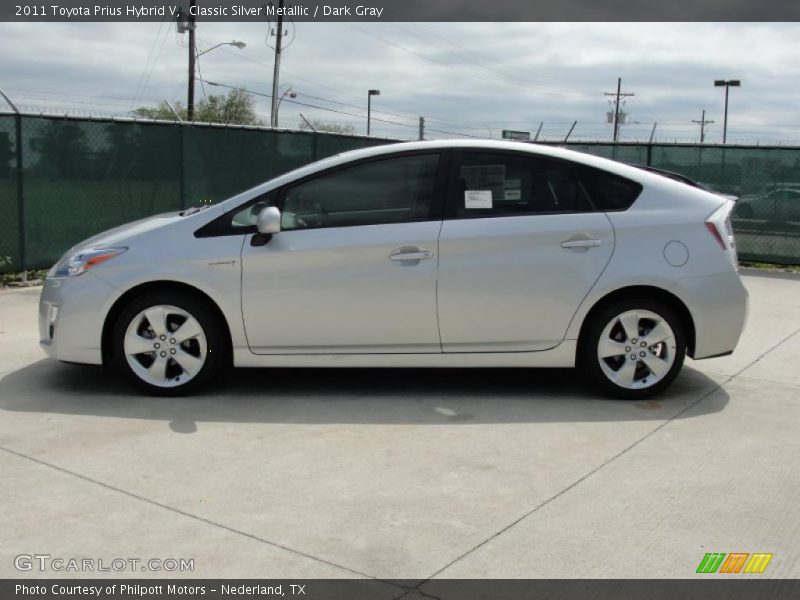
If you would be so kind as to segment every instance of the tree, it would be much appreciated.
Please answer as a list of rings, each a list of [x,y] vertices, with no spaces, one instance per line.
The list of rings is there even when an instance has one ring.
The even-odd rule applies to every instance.
[[[238,89],[229,90],[228,95],[211,95],[196,102],[194,120],[200,122],[247,125],[265,125],[264,121],[259,119],[255,111],[253,98],[246,91]],[[149,119],[176,120],[175,116],[168,106],[166,102],[162,102],[158,107],[140,107],[131,112],[136,116]],[[177,102],[172,105],[183,120],[187,120],[187,109]]]
[[[140,107],[132,111],[134,116],[148,119],[177,121],[175,115],[169,107],[166,101],[162,101],[157,107]],[[186,119],[186,109],[182,106],[180,102],[175,102],[173,106],[182,119]]]
[[[39,131],[30,139],[30,148],[38,154],[38,160],[31,168],[38,174],[53,180],[66,179],[89,179],[96,175],[94,169],[95,165],[94,154],[87,138],[87,128],[84,124],[64,120],[60,121],[50,120],[40,122]]]
[[[254,101],[251,95],[241,89],[232,89],[226,96],[212,95],[203,99],[197,104],[195,117],[198,121],[218,123],[250,125],[265,125],[264,121],[257,117],[254,107]]]
[[[351,135],[356,133],[355,127],[350,124],[342,124],[315,119],[311,119],[310,122],[314,130],[322,132],[345,134]],[[299,124],[300,129],[305,131],[312,130],[312,128],[306,121],[301,120]]]

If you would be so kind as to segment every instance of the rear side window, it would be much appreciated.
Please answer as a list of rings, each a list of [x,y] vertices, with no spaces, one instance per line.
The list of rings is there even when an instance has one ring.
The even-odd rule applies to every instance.
[[[581,165],[581,179],[595,207],[604,211],[623,211],[628,209],[640,194],[643,188],[640,184],[605,171]]]
[[[592,207],[578,180],[577,174],[567,162],[533,155],[492,152],[463,151],[456,162],[456,172],[454,205],[456,217],[471,217],[528,215],[542,213],[566,213],[592,211]]]

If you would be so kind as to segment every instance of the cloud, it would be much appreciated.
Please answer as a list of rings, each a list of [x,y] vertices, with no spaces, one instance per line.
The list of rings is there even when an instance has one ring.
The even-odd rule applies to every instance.
[[[329,110],[284,102],[281,109],[282,124],[296,126],[300,115],[352,124],[363,130],[367,88],[381,88],[382,94],[373,101],[376,135],[414,137],[419,116],[425,116],[430,134],[447,135],[433,131],[497,136],[502,127],[535,130],[543,121],[545,134],[563,135],[575,119],[579,123],[573,135],[589,138],[609,137],[611,128],[604,122],[610,93],[621,76],[625,90],[636,92],[624,105],[631,123],[623,128],[624,137],[647,137],[655,120],[661,136],[680,139],[697,138],[698,128],[693,122],[704,108],[715,123],[709,130],[710,141],[721,135],[723,93],[711,84],[715,78],[740,78],[744,86],[731,92],[729,140],[800,139],[795,92],[800,74],[797,42],[800,25],[789,23],[300,23],[289,26],[289,45],[284,54],[281,82],[300,93],[295,101]],[[185,101],[187,48],[171,22],[156,23],[0,23],[0,84],[22,107],[119,114],[164,99]],[[269,94],[272,78],[272,52],[266,24],[198,22],[198,44],[201,50],[223,41],[244,40],[246,49],[219,48],[199,59],[202,78]],[[266,117],[270,100],[257,95],[258,110]],[[224,92],[223,88],[198,85],[197,94]]]

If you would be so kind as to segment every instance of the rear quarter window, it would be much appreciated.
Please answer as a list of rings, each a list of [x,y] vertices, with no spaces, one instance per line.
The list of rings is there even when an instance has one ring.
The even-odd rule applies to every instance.
[[[592,202],[597,209],[605,211],[623,211],[628,209],[635,201],[643,190],[643,186],[636,182],[602,170],[581,165],[581,180]]]

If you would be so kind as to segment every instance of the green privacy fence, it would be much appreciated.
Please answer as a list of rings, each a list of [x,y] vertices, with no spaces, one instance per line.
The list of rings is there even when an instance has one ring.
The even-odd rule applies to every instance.
[[[565,146],[571,149],[621,161],[631,164],[649,166],[684,175],[714,191],[738,197],[732,220],[740,259],[770,262],[781,264],[800,264],[800,148],[784,146],[733,146],[681,144],[591,143],[572,143]]]
[[[386,143],[386,140],[353,136],[270,130],[264,128],[30,115],[0,114],[0,271],[48,267],[70,246],[101,231],[153,214],[218,201],[279,174],[342,151]]]
[[[0,271],[50,266],[68,247],[96,233],[145,216],[222,199],[293,168],[347,150],[395,141],[334,134],[274,130],[262,128],[10,114],[0,114]],[[800,263],[800,148],[713,146],[669,144],[632,144],[570,143],[569,148],[630,163],[657,167],[684,174],[721,192],[740,196],[734,224],[741,258],[791,264]]]

